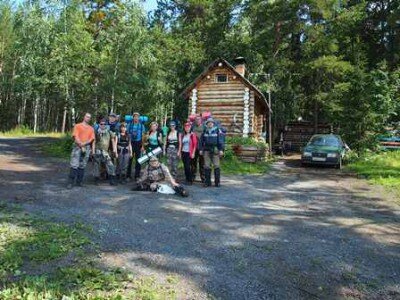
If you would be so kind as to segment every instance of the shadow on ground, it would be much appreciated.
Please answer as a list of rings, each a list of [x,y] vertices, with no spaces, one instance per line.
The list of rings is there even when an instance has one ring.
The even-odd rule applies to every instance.
[[[102,262],[107,265],[124,267],[138,274],[153,275],[161,279],[170,274],[179,274],[181,290],[180,298],[202,299],[208,297],[224,299],[268,299],[357,298],[400,299],[400,217],[398,208],[387,202],[369,186],[336,170],[302,168],[294,161],[277,163],[270,175],[260,176],[235,176],[224,178],[222,187],[204,189],[196,185],[188,188],[191,195],[187,198],[129,191],[130,186],[111,187],[105,184],[99,187],[89,184],[83,189],[68,190],[64,188],[68,164],[58,160],[49,160],[32,150],[47,140],[24,139],[0,139],[0,197],[8,202],[19,203],[27,210],[63,221],[81,220],[93,226],[98,235],[97,239],[103,252]]]

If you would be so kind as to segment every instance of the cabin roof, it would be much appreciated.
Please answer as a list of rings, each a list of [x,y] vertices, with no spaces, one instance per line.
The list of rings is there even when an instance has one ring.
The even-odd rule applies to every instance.
[[[196,87],[199,82],[206,77],[208,73],[212,70],[217,67],[220,62],[226,67],[234,73],[248,88],[252,90],[258,95],[260,99],[264,100],[264,102],[271,112],[271,109],[268,104],[267,100],[261,91],[253,84],[246,78],[236,71],[235,67],[232,66],[229,62],[222,58],[219,58],[215,60],[206,68],[204,70],[200,75],[196,77],[194,81],[181,93],[181,96],[187,99],[191,90]]]

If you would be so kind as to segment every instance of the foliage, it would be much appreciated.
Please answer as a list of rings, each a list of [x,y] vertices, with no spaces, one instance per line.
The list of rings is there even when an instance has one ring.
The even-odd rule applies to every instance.
[[[0,202],[0,279],[1,285],[0,298],[5,300],[18,299],[133,299],[176,299],[176,293],[174,286],[178,281],[171,275],[166,284],[158,284],[153,277],[136,277],[129,273],[120,269],[106,269],[98,267],[98,262],[94,259],[95,253],[95,248],[88,236],[94,237],[91,228],[81,223],[69,224],[51,222],[23,212],[20,208]],[[45,269],[45,275],[41,275]]]
[[[50,156],[62,158],[66,158],[70,156],[73,144],[73,140],[70,134],[66,134],[59,137],[50,141],[45,144],[43,144],[42,149],[46,154]]]
[[[245,138],[245,137],[234,136],[236,137],[227,137],[226,142],[227,144],[232,145],[252,146],[256,146],[261,148],[263,149],[267,148],[267,144],[263,141],[259,141],[253,138],[249,137]]]
[[[379,184],[391,189],[395,190],[398,196],[400,196],[400,151],[395,151],[391,152],[369,153],[364,154],[361,158],[348,165],[349,169],[354,171],[361,175],[366,176],[371,183]]]
[[[369,0],[339,2],[334,0],[290,1],[251,1],[229,0],[224,1],[192,0],[188,1],[162,0],[155,11],[146,15],[139,3],[127,1],[25,1],[13,6],[7,0],[0,3],[0,116],[8,121],[0,123],[0,130],[6,131],[18,126],[26,126],[34,131],[68,131],[84,112],[89,111],[96,115],[113,111],[123,114],[138,110],[158,120],[175,115],[182,119],[187,118],[187,103],[178,98],[186,86],[215,58],[224,57],[230,61],[237,56],[244,56],[247,60],[248,77],[263,93],[272,90],[273,125],[277,133],[291,120],[301,118],[308,121],[334,123],[352,149],[373,148],[373,136],[381,131],[387,122],[400,122],[400,79],[399,32],[400,1],[384,1],[378,4]],[[273,75],[267,83],[267,73]]]
[[[225,150],[223,158],[221,160],[221,166],[223,174],[239,175],[260,174],[267,173],[271,165],[272,161],[269,161],[253,163],[244,162],[238,159],[235,155],[232,149],[232,145],[239,143],[240,141],[247,142],[247,144],[243,143],[242,145],[246,145],[259,146],[258,142],[254,141],[254,139],[240,138],[228,138],[228,143]]]

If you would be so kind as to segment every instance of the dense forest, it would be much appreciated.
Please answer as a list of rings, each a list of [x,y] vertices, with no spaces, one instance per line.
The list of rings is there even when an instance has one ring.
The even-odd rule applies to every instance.
[[[369,1],[365,0],[186,0],[159,0],[156,11],[146,13],[138,1],[106,0],[30,0],[15,2],[2,0],[0,6],[0,130],[7,130],[20,125],[28,126],[36,131],[67,131],[86,110],[96,115],[112,111],[123,114],[138,110],[160,120],[166,113],[187,116],[186,105],[179,94],[215,58],[222,57],[230,61],[239,55],[246,58],[249,79],[264,91],[272,90],[274,127],[278,128],[288,121],[300,118],[315,122],[329,122],[335,124],[352,147],[366,146],[372,136],[389,124],[400,121],[400,0]],[[271,74],[271,81],[264,75]]]

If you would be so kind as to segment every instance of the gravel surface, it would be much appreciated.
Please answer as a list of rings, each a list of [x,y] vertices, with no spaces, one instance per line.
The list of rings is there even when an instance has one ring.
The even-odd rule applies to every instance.
[[[105,183],[98,187],[93,185],[88,169],[85,188],[64,189],[69,165],[63,160],[45,158],[38,150],[40,143],[52,143],[51,139],[40,138],[2,139],[0,141],[0,199],[22,205],[25,209],[57,220],[70,222],[80,220],[92,226],[96,233],[93,238],[100,243],[101,261],[104,265],[123,267],[139,275],[153,275],[161,282],[174,275],[178,280],[178,299],[400,299],[400,209],[390,194],[343,171],[325,168],[302,168],[293,158],[277,162],[269,174],[261,176],[222,176],[222,187],[204,189],[198,184],[188,187],[190,194],[188,198],[144,192],[130,192],[131,184],[113,187]]]

